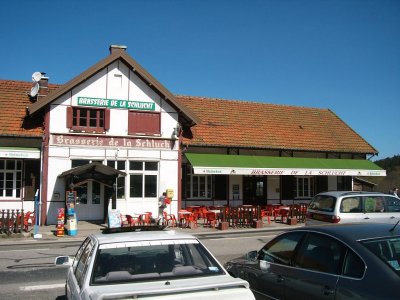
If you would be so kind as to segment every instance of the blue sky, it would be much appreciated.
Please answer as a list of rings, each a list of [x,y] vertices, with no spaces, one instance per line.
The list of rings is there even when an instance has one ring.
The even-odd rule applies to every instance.
[[[108,49],[111,44],[127,45],[127,52],[174,94],[211,97],[330,109],[380,152],[372,160],[380,159],[400,154],[399,118],[400,80],[400,0],[130,0],[71,0],[65,1],[47,0],[29,1],[15,0],[2,3],[0,14],[0,79],[31,81],[33,71],[46,72],[52,83],[64,83],[105,57],[109,55]]]

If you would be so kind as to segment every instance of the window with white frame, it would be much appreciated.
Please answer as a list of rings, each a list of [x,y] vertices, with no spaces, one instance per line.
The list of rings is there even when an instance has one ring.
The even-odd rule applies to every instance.
[[[122,177],[117,177],[116,182],[116,197],[119,199],[121,199],[125,198],[125,178],[124,176]],[[125,172],[126,170],[126,161],[124,160],[107,160],[107,166],[109,166],[121,171]]]
[[[20,198],[21,194],[22,170],[22,160],[0,160],[0,198]]]
[[[296,179],[296,198],[309,198],[313,196],[314,192],[313,188],[314,186],[314,181],[312,176],[297,176]]]
[[[212,175],[198,175],[193,173],[193,168],[189,165],[187,166],[186,189],[186,198],[206,199],[210,199],[212,194]]]
[[[158,177],[159,163],[156,161],[129,161],[129,178],[130,182],[129,186],[130,198],[153,198],[158,197]]]

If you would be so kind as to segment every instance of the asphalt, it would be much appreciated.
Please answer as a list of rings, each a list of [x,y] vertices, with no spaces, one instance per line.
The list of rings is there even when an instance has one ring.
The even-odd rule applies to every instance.
[[[77,231],[75,235],[68,235],[68,231],[66,229],[63,236],[56,236],[57,230],[56,225],[37,226],[36,230],[32,227],[29,231],[10,235],[9,236],[4,234],[0,236],[0,245],[35,243],[61,242],[76,241],[83,241],[88,235],[96,233],[108,232],[109,230],[108,225],[104,224],[93,223],[89,221],[79,221],[77,225]],[[180,231],[198,236],[199,235],[226,234],[246,232],[247,233],[261,231],[276,231],[287,230],[292,228],[304,226],[304,223],[299,223],[295,225],[289,225],[285,223],[271,221],[269,224],[267,220],[263,220],[263,224],[260,228],[244,227],[229,228],[225,230],[203,226],[203,225],[200,219],[196,228],[189,228],[171,227],[167,229]]]

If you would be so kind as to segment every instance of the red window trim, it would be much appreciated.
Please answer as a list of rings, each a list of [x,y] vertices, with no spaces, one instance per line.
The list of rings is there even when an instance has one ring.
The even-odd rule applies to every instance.
[[[108,130],[109,130],[110,126],[110,109],[106,108],[81,107],[76,107],[69,106],[67,109],[67,122],[66,127],[74,131],[84,132],[99,133],[103,133]],[[73,124],[74,118],[74,109],[77,110],[77,118],[81,117],[80,116],[80,110],[88,110],[88,114],[86,117],[86,121],[88,125],[90,122],[90,115],[89,111],[96,111],[96,121],[97,125],[96,127],[84,126],[78,126]],[[98,126],[101,119],[99,115],[100,111],[104,111],[103,126]]]

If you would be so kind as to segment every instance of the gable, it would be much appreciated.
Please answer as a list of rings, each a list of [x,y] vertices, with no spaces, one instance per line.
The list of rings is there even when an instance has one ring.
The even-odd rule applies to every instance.
[[[192,126],[200,121],[196,115],[180,101],[149,73],[132,58],[122,49],[114,49],[109,56],[100,61],[62,86],[53,93],[50,94],[39,101],[32,104],[27,107],[28,113],[32,115],[42,110],[57,99],[72,91],[73,89],[89,80],[105,70],[111,65],[121,63],[126,65],[129,71],[136,75],[140,80],[143,83],[163,99],[171,104],[174,108],[176,110],[180,112],[180,117],[179,122],[185,126]]]

